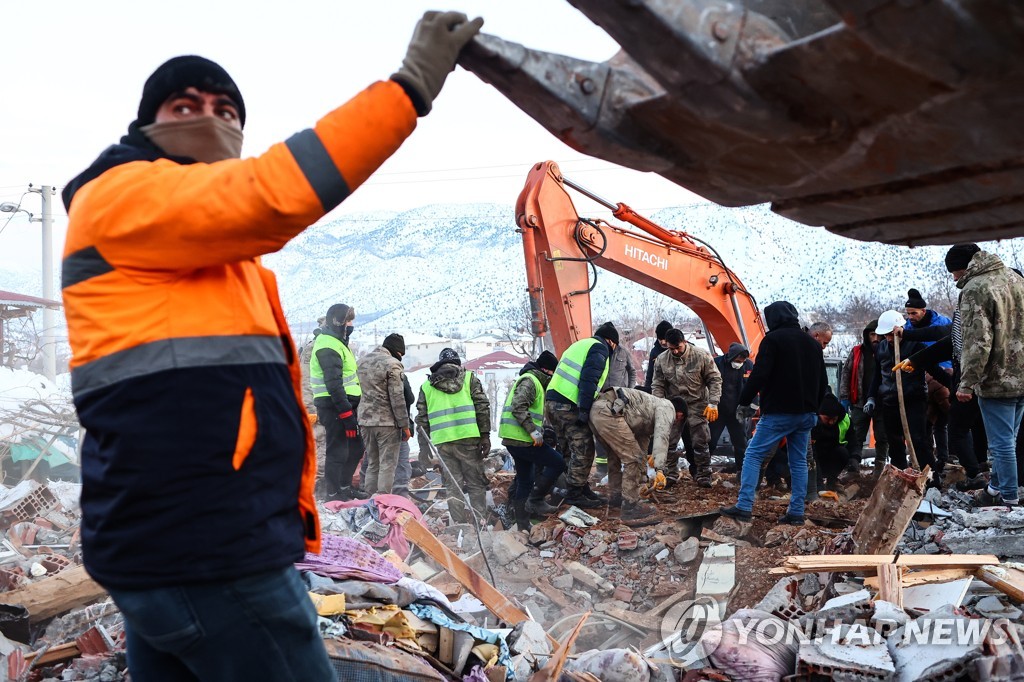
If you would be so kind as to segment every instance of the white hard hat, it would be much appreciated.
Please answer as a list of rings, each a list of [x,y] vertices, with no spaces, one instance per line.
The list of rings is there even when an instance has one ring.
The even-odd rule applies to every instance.
[[[905,323],[905,319],[901,313],[895,310],[890,310],[881,314],[878,320],[876,333],[881,335],[890,334],[895,327],[903,327]]]

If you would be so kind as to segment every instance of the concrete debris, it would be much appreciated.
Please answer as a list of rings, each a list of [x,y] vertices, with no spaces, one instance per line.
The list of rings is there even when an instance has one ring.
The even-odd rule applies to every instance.
[[[490,533],[491,543],[491,551],[498,562],[502,565],[507,565],[527,552],[529,550],[519,540],[521,536],[516,531],[498,531]]]
[[[571,573],[566,573],[564,574],[558,575],[551,578],[551,582],[552,586],[560,590],[566,591],[571,589],[574,583],[574,579]]]
[[[677,545],[674,550],[674,557],[677,563],[683,565],[687,564],[696,559],[700,548],[698,538],[691,537]]]
[[[831,634],[812,640],[805,640],[800,643],[797,664],[797,675],[809,677],[817,675],[833,679],[888,679],[896,670],[886,642],[874,629],[855,622],[851,625],[841,624]]]
[[[970,629],[967,624],[970,619],[957,614],[953,606],[947,606],[920,617],[895,631],[888,639],[888,648],[895,664],[895,682],[914,682],[924,679],[956,679],[966,670],[972,660],[982,655],[985,636]],[[963,636],[952,636],[956,632],[967,633]],[[943,637],[942,632],[950,633]]]
[[[585,512],[581,509],[575,506],[570,506],[566,511],[559,515],[559,519],[567,524],[580,528],[584,528],[596,525],[601,520]]]
[[[1006,604],[996,596],[989,596],[981,599],[973,606],[974,611],[986,618],[993,619],[1019,620],[1023,614],[1021,610],[1013,606]]]
[[[904,610],[892,603],[880,599],[874,601],[874,610],[871,617],[870,624],[875,630],[885,636],[908,622],[910,618]]]

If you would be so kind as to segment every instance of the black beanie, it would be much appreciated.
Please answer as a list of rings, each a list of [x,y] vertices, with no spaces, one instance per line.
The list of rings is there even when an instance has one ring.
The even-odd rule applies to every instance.
[[[230,98],[237,107],[240,125],[244,128],[246,117],[244,101],[236,84],[227,72],[221,66],[210,60],[199,56],[180,56],[171,59],[160,66],[146,81],[138,110],[136,123],[141,127],[153,123],[159,107],[172,95],[183,91],[190,87],[194,87],[201,91],[222,94]]]
[[[594,336],[608,340],[618,345],[619,343],[619,333],[611,322],[605,322],[596,329]]]
[[[554,372],[557,367],[558,361],[557,357],[549,351],[543,351],[535,362],[538,368]]]
[[[673,405],[676,412],[683,413],[684,417],[688,415],[688,406],[684,398],[680,396],[675,396],[670,399],[670,401]]]
[[[831,393],[826,393],[818,409],[818,413],[827,416],[841,418],[846,415],[846,411],[836,396]]]
[[[406,347],[403,335],[395,333],[388,335],[383,341],[382,346],[389,351],[404,356],[406,352]]]
[[[913,288],[908,291],[908,299],[905,304],[904,308],[927,309],[927,304],[918,290]]]
[[[665,334],[672,328],[672,324],[666,320],[662,320],[657,326],[655,330],[657,340],[665,340]]]
[[[948,271],[952,272],[960,270],[966,270],[973,256],[981,250],[977,244],[973,243],[963,243],[952,246],[948,251],[945,257],[945,265]]]

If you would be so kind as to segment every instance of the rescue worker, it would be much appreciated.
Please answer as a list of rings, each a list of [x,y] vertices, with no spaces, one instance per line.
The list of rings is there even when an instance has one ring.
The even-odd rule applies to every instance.
[[[722,395],[720,401],[720,412],[719,419],[710,424],[710,435],[709,452],[714,454],[723,430],[728,430],[734,453],[734,464],[733,469],[736,473],[741,470],[747,441],[746,436],[746,420],[738,418],[738,398],[753,368],[748,348],[741,343],[733,342],[725,354],[715,357],[714,361],[722,377]]]
[[[594,336],[575,342],[564,351],[546,391],[544,408],[545,422],[554,430],[557,443],[557,450],[570,459],[566,475],[567,493],[563,502],[583,508],[603,507],[607,500],[590,489],[589,479],[595,455],[594,437],[589,422],[590,409],[599,389],[608,378],[610,353],[618,346],[619,336],[612,322],[605,322],[595,330]]]
[[[124,617],[128,664],[133,680],[299,680],[325,682],[337,679],[317,628],[316,613],[293,563],[322,548],[313,488],[316,471],[313,438],[302,402],[298,358],[278,296],[274,275],[259,262],[335,207],[397,149],[430,107],[460,51],[482,24],[457,13],[428,13],[417,27],[402,67],[390,80],[376,83],[305,131],[253,158],[239,159],[247,108],[236,84],[221,66],[200,57],[177,57],[159,67],[145,83],[137,115],[126,136],[64,187],[63,198],[70,217],[62,264],[64,304],[72,353],[72,391],[79,418],[86,431],[81,450],[83,559],[88,574],[108,591]]]
[[[678,430],[686,415],[687,407],[683,398],[676,396],[669,400],[653,396],[643,391],[629,388],[608,387],[597,396],[591,409],[591,423],[596,437],[604,446],[609,458],[609,507],[620,508],[621,520],[632,521],[650,518],[657,511],[655,507],[640,500],[640,488],[645,479],[648,448],[652,450],[656,469],[660,472],[664,469],[668,453],[670,433]]]
[[[876,350],[880,337],[876,332],[878,320],[871,320],[862,331],[862,342],[851,349],[843,365],[838,396],[843,407],[847,410],[851,420],[850,428],[847,434],[849,456],[848,469],[859,473],[864,443],[869,440],[869,433],[873,431],[875,439],[874,475],[876,479],[881,473],[888,455],[888,442],[880,410],[876,410],[870,415],[864,413],[864,409],[876,371]]]
[[[303,403],[312,425],[316,449],[316,456],[317,472],[315,488],[315,494],[317,498],[324,498],[326,494],[324,475],[326,460],[326,432],[324,426],[320,424],[316,410],[313,391],[310,381],[310,362],[316,338],[321,334],[326,317],[321,315],[317,322],[317,326],[313,331],[313,338],[303,345],[299,353],[299,364],[301,371],[301,379]]]
[[[390,494],[395,482],[401,443],[409,440],[411,435],[408,411],[404,391],[402,358],[406,350],[404,339],[400,334],[390,334],[384,340],[381,346],[364,356],[357,371],[363,395],[358,414],[358,421],[365,445],[367,462],[366,475],[362,487],[367,494],[383,493]]]
[[[930,466],[934,471],[932,439],[927,420],[927,407],[928,393],[924,367],[918,366],[911,370],[901,365],[901,371],[894,371],[896,365],[894,343],[899,343],[901,359],[910,357],[922,348],[921,343],[905,339],[895,340],[894,331],[897,327],[902,337],[904,318],[899,311],[891,310],[882,313],[878,320],[877,330],[882,337],[878,345],[876,361],[877,370],[864,409],[865,414],[872,415],[876,409],[882,410],[889,446],[889,454],[893,465],[901,469],[908,467],[907,448],[901,415],[897,379],[903,383],[903,407],[906,414],[911,441],[920,467]],[[931,367],[932,373],[941,372],[940,368]]]
[[[718,420],[718,406],[722,393],[722,377],[711,355],[687,342],[679,329],[672,329],[665,334],[669,352],[661,354],[656,361],[651,393],[656,397],[668,399],[678,396],[682,398],[688,406],[687,419],[692,441],[694,456],[694,478],[697,485],[706,488],[712,487],[711,461],[709,448],[710,438],[709,423]],[[678,467],[678,450],[674,448],[667,459],[666,470],[668,476],[676,477]],[[678,429],[671,435],[672,443],[678,442],[680,434]]]
[[[904,307],[907,317],[904,330],[922,330],[935,326],[946,327],[951,326],[952,320],[934,310],[928,309],[927,303],[917,289],[911,288],[908,292],[908,297]],[[929,384],[929,399],[928,420],[929,428],[934,438],[934,459],[936,464],[935,471],[936,476],[942,475],[949,456],[948,433],[948,410],[936,409],[931,399],[936,393]],[[952,363],[948,360],[938,364],[946,373],[941,376],[930,375],[947,389],[951,383]],[[936,342],[929,340],[923,340],[921,345],[928,346]]]
[[[833,491],[838,490],[838,478],[848,461],[847,436],[851,422],[849,414],[837,398],[832,393],[827,393],[818,409],[818,423],[812,428],[811,435],[812,452],[817,464],[817,470],[823,480],[825,489]]]
[[[806,457],[810,432],[817,422],[816,413],[828,387],[826,371],[820,343],[800,329],[798,310],[788,301],[777,301],[765,307],[764,318],[769,330],[761,342],[753,371],[739,398],[741,408],[749,407],[756,395],[760,395],[761,418],[748,446],[740,479],[740,489],[736,504],[720,509],[721,513],[738,521],[751,522],[756,489],[761,478],[761,465],[765,458],[785,438],[787,442],[787,456],[791,479],[791,494],[786,513],[778,519],[780,524],[803,525],[805,500],[807,492],[807,468]]]
[[[357,362],[348,345],[356,310],[344,304],[335,304],[328,310],[325,323],[315,341],[310,360],[310,382],[317,411],[318,422],[324,426],[326,433],[326,448],[324,474],[327,500],[365,499],[369,495],[352,486],[354,474],[364,452],[364,444],[358,430],[357,412],[362,393],[357,372]]]
[[[672,324],[666,320],[662,320],[656,327],[655,332],[656,338],[656,342],[651,349],[648,360],[644,387],[647,392],[651,391],[653,380],[654,367],[657,357],[667,350],[667,344],[665,340],[665,335],[669,330],[673,328]]]
[[[428,380],[421,386],[418,397],[416,422],[421,448],[431,448],[426,439],[436,447],[441,460],[444,483],[447,491],[449,513],[454,523],[473,523],[473,515],[464,506],[463,489],[480,519],[485,518],[487,481],[482,463],[490,449],[490,403],[478,377],[461,367],[461,361],[456,351],[447,347],[440,352],[438,362],[431,366]]]
[[[632,360],[630,351],[626,346],[618,345],[610,355],[609,360],[609,372],[603,387],[624,387],[633,388],[636,384],[636,373]],[[608,473],[608,463],[606,454],[601,443],[598,440],[595,444],[595,460],[597,475],[602,477]]]
[[[549,351],[544,351],[536,360],[525,363],[509,392],[503,408],[498,432],[515,463],[515,477],[511,488],[510,497],[518,528],[528,532],[530,528],[530,515],[548,516],[558,509],[546,503],[545,498],[551,491],[557,479],[567,469],[562,455],[545,442],[543,432],[544,393],[558,364],[558,359]]]

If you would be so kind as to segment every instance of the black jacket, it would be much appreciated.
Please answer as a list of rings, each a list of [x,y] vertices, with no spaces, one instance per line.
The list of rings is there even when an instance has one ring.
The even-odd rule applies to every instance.
[[[874,397],[877,404],[898,405],[898,396],[895,373],[891,370],[895,364],[895,355],[893,347],[888,338],[883,337],[879,342],[876,352],[876,362],[877,368],[868,397]],[[933,363],[931,365],[915,364],[915,372],[900,372],[905,401],[926,401],[928,396],[927,382],[925,376],[926,370],[934,376],[942,375],[945,379],[945,371]],[[908,359],[924,349],[922,342],[904,339],[900,343],[901,360]]]
[[[722,377],[722,393],[719,405],[721,410],[734,411],[738,404],[739,396],[753,368],[753,363],[747,358],[740,369],[733,369],[732,364],[735,358],[742,354],[749,354],[748,350],[743,344],[733,342],[725,355],[717,356],[714,360]]]
[[[815,414],[828,386],[821,346],[800,328],[796,308],[786,301],[771,303],[765,310],[765,318],[769,331],[761,342],[753,370],[740,394],[739,405],[750,405],[756,395],[760,394],[760,409],[763,414]]]
[[[657,341],[656,341],[650,352],[646,373],[644,388],[646,392],[650,393],[652,388],[654,368],[655,361],[659,355],[668,349],[664,347]]]

